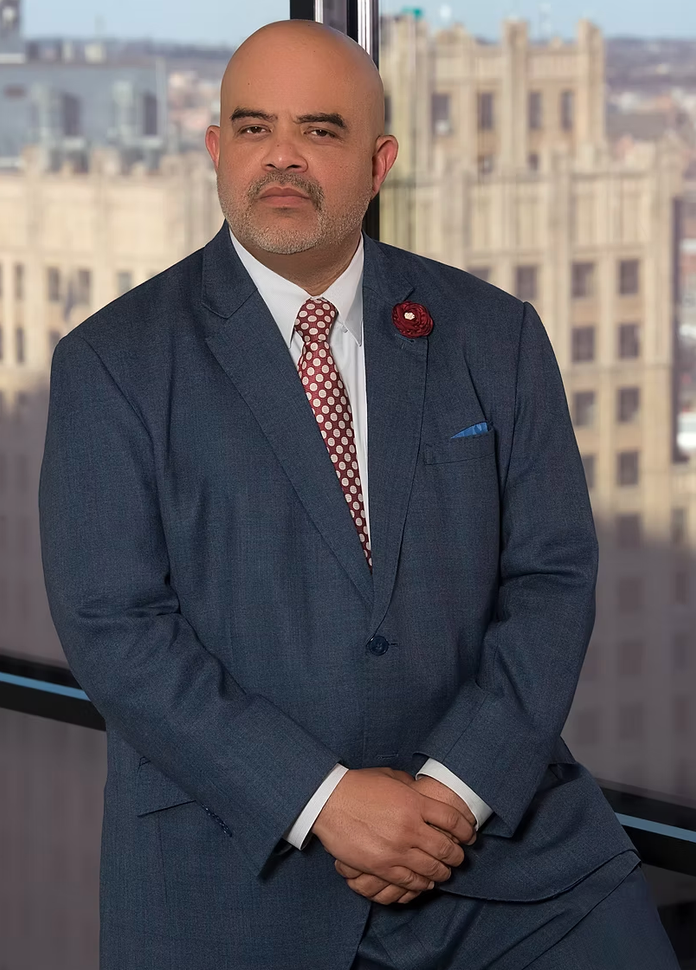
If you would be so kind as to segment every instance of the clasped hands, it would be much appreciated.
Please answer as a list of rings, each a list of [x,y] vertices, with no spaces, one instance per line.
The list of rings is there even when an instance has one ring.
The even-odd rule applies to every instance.
[[[335,860],[335,867],[355,892],[381,904],[406,903],[451,876],[451,867],[460,865],[464,858],[462,844],[471,845],[476,841],[475,818],[466,803],[447,786],[428,776],[415,779],[406,772],[387,768],[368,768],[348,771],[337,785],[314,823],[312,830]]]

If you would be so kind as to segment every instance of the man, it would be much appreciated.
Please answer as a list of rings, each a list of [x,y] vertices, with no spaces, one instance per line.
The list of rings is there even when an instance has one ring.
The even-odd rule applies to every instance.
[[[106,720],[108,744],[101,868],[101,970],[452,970],[676,967],[633,848],[594,781],[560,739],[593,623],[597,551],[586,487],[554,355],[534,309],[461,271],[378,243],[360,234],[363,214],[396,159],[397,141],[384,133],[382,82],[365,52],[341,34],[312,22],[274,23],[253,34],[234,54],[222,83],[221,125],[206,132],[226,223],[208,246],[105,308],[73,330],[56,348],[40,499],[45,572],[52,613],[71,668]]]

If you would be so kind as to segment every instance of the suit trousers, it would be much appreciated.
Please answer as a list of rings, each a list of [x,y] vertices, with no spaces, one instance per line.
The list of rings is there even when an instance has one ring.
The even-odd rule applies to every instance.
[[[679,970],[678,962],[660,919],[637,855],[629,851],[610,860],[567,891],[549,899],[525,903],[482,900],[434,890],[401,907],[398,903],[387,906],[373,903],[359,948],[350,970]]]

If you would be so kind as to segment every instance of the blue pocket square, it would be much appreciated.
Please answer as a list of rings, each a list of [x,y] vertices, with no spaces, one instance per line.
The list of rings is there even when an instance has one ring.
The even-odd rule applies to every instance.
[[[484,433],[488,431],[488,426],[486,422],[482,422],[471,426],[452,436],[452,438],[459,438],[477,435]]]

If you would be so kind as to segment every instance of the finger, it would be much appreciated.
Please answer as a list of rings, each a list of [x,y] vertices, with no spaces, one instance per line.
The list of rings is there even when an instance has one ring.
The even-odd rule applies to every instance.
[[[345,878],[355,878],[362,874],[362,870],[356,869],[346,864],[339,860],[336,860],[334,865],[338,873]]]
[[[397,886],[389,885],[387,888],[372,896],[372,901],[384,905],[389,905],[399,901],[403,897],[404,893],[403,889]]]
[[[466,843],[471,839],[473,827],[456,808],[446,803],[422,794],[421,814],[424,821],[431,823],[457,837],[461,842]]]
[[[431,825],[425,825],[417,832],[417,848],[449,867],[460,865],[464,859],[464,851],[460,844],[441,832],[437,832]]]
[[[350,888],[361,895],[371,898],[390,886],[391,884],[385,880],[367,873],[363,873],[359,877],[348,879],[347,882]],[[399,887],[399,894],[403,894],[403,889]]]
[[[401,904],[407,903],[416,898],[421,894],[417,892],[406,892],[401,898],[395,901]]]
[[[451,878],[451,866],[419,848],[414,846],[402,856],[403,865],[407,867],[420,876],[432,881],[441,882]],[[385,878],[392,882],[399,884],[397,880],[392,880],[389,872],[380,873]],[[416,885],[405,885],[404,888],[411,890],[422,888]],[[452,849],[460,849],[451,842]]]

